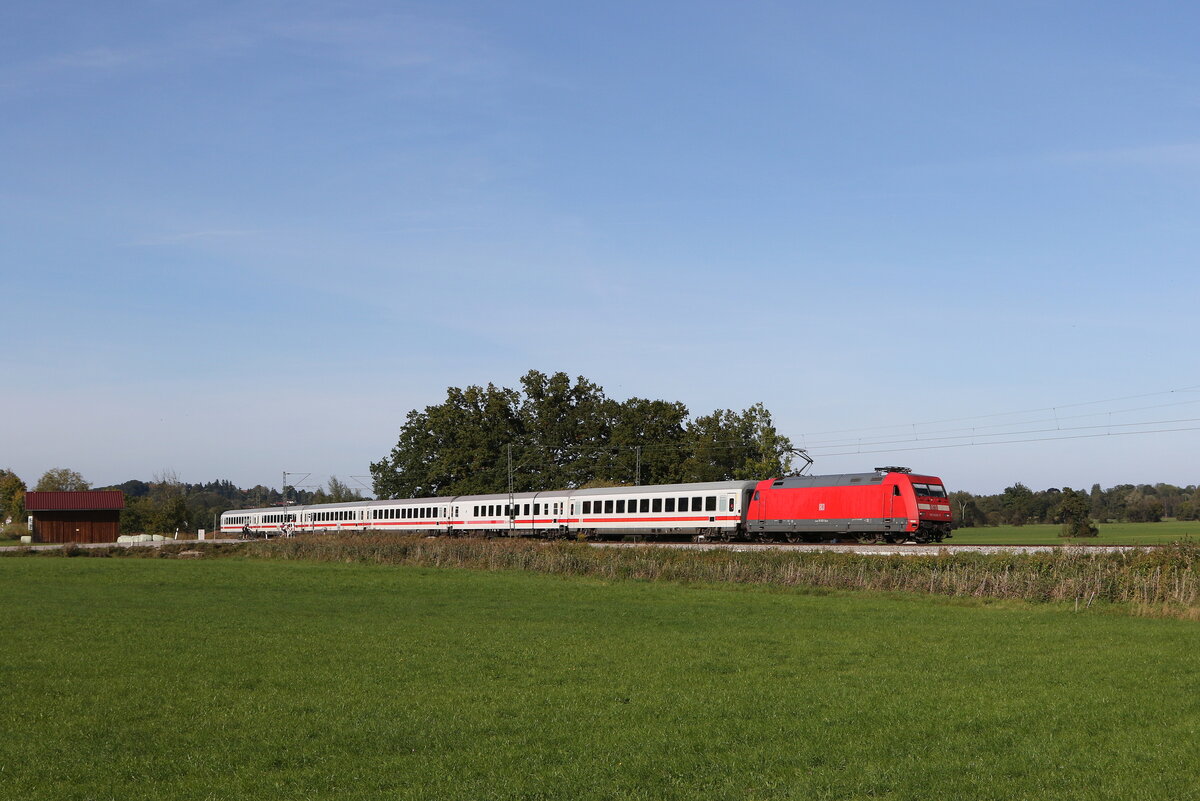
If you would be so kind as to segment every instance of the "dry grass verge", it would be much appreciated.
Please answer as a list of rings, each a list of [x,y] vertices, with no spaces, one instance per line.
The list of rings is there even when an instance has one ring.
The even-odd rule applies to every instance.
[[[1067,547],[1048,554],[946,554],[932,550],[928,556],[874,556],[827,552],[738,552],[721,550],[701,551],[665,548],[593,548],[581,543],[506,539],[429,539],[386,534],[324,536],[220,545],[188,546],[208,556],[240,556],[249,558],[464,568],[480,570],[518,570],[602,579],[743,584],[822,589],[912,593],[961,598],[1008,599],[1037,603],[1062,602],[1084,610],[1099,604],[1124,606],[1131,614],[1200,619],[1200,546],[1190,543],[1128,553],[1099,553]],[[167,545],[157,548],[68,549],[27,553],[48,556],[177,557],[184,546]]]
[[[520,570],[605,579],[753,584],[832,589],[915,593],[953,597],[1015,599],[1033,602],[1067,602],[1086,609],[1097,603],[1126,605],[1132,613],[1200,619],[1200,547],[1194,544],[1175,545],[1144,552],[1096,553],[1070,548],[1040,554],[969,554],[885,557],[838,553],[699,551],[663,548],[599,549],[576,543],[551,543],[524,540],[430,539],[380,535],[303,538],[247,544],[240,552],[255,558],[296,559],[496,570]]]

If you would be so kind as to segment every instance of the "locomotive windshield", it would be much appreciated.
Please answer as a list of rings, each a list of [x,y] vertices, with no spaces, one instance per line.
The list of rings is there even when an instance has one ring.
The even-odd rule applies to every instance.
[[[930,484],[914,483],[913,486],[916,495],[930,497],[942,498],[947,497],[943,485],[938,484]]]

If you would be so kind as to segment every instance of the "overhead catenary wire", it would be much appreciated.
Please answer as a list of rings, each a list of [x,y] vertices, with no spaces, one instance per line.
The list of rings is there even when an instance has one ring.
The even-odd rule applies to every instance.
[[[1200,404],[1200,397],[1193,400],[1101,411],[1075,415],[1059,415],[986,425],[926,430],[918,432],[921,439],[926,439],[931,435],[964,432],[974,433],[991,429],[1008,428],[1019,425],[1028,425],[1053,421],[1059,428],[1064,421],[1128,414],[1135,412]],[[842,445],[848,442],[856,442],[857,438],[838,438],[814,441],[806,438],[804,443],[809,449]],[[903,428],[917,430],[913,427],[920,424],[905,424]],[[877,429],[862,429],[866,431]],[[904,435],[896,433],[897,437]]]
[[[997,441],[913,446],[901,448],[888,448],[869,450],[850,450],[841,452],[813,454],[815,456],[838,456],[903,452],[981,446],[1055,441],[1106,437],[1129,436],[1145,434],[1196,431],[1200,430],[1200,426],[1156,429],[1146,431],[1104,432],[1066,436],[1043,437]]]
[[[1030,429],[984,434],[967,434],[955,436],[918,438],[902,440],[884,439],[869,441],[852,441],[844,446],[840,444],[836,447],[888,445],[921,442],[932,442],[969,439],[982,439],[1061,431],[1079,431],[1097,429],[1125,428],[1155,425],[1171,425],[1181,423],[1200,422],[1200,418],[1180,418],[1180,419],[1146,421],[1126,423],[1109,423],[1100,425]],[[811,445],[809,450],[823,450],[819,447],[814,449]],[[829,455],[822,452],[815,455]]]
[[[893,429],[910,429],[915,427],[938,425],[945,423],[964,422],[1039,413],[1057,414],[1059,410],[1153,397],[1158,397],[1187,392],[1200,392],[1200,385],[1195,385],[1148,393],[1142,393],[1111,398],[1062,404],[979,415],[961,416],[914,422],[908,422],[874,426],[849,428],[810,432],[800,435],[805,441],[806,447],[809,443],[807,438],[836,434],[850,434]],[[1200,394],[1196,398],[1181,402],[1180,405],[1200,402]],[[1097,412],[1096,414],[1104,414],[1108,412]]]

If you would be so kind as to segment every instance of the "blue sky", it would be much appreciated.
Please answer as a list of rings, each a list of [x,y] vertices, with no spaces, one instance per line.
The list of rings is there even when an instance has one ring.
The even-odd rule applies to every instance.
[[[0,423],[0,461],[31,483],[48,467],[69,466],[99,485],[173,471],[183,480],[278,484],[282,470],[354,477],[389,451],[408,410],[441,401],[447,385],[515,384],[529,368],[588,376],[613,396],[680,399],[696,414],[763,401],[796,442],[830,442],[816,472],[849,472],[897,462],[942,475],[951,487],[991,493],[1019,480],[1036,487],[1128,482],[1197,483],[1198,422],[1155,423],[1200,418],[1196,349],[1200,199],[1200,7],[1177,3],[489,3],[44,3],[0,8],[0,226],[6,411]],[[927,438],[951,420],[1020,440],[1057,406],[1098,414],[1076,424],[1148,424],[1059,432],[1053,440],[920,450],[898,441],[896,453],[846,453],[846,443],[904,429]]]

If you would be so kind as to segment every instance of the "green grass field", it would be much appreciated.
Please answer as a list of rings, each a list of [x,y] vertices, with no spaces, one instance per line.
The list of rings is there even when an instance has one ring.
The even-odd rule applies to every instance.
[[[1200,542],[1200,522],[1167,520],[1159,523],[1104,523],[1099,526],[1100,536],[1078,540],[1081,544],[1163,544],[1188,540]],[[1062,526],[1039,524],[1022,526],[1000,526],[956,529],[949,543],[958,544],[1070,544],[1069,540],[1059,537]]]
[[[1067,606],[986,605],[902,596],[818,594],[627,581],[610,583],[532,574],[279,561],[31,558],[0,562],[0,799],[936,799],[1196,799],[1200,745],[1200,625],[1189,622],[1070,611]]]

